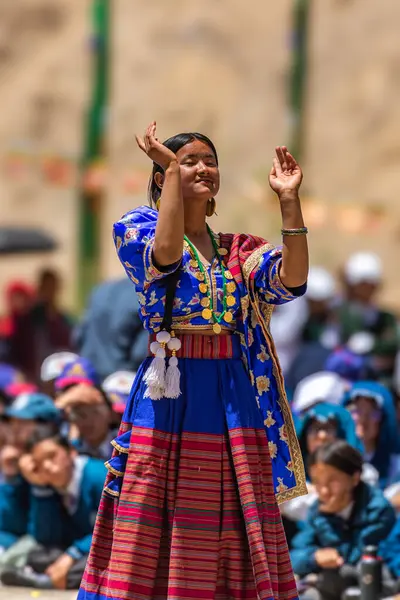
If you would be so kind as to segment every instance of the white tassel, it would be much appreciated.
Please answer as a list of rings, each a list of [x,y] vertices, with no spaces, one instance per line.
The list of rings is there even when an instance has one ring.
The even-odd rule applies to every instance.
[[[148,397],[152,400],[160,400],[165,397],[165,392],[164,388],[160,388],[156,387],[148,386],[145,392],[144,397]]]
[[[170,398],[177,398],[181,395],[180,384],[180,373],[178,365],[178,360],[176,356],[176,352],[180,350],[181,346],[180,340],[174,337],[172,337],[167,344],[168,349],[172,351],[172,356],[169,360],[169,365],[166,374],[165,397]]]
[[[180,372],[178,366],[178,360],[176,356],[172,356],[169,360],[169,364],[168,368],[166,372],[165,387],[165,398],[171,398],[176,399],[181,395],[180,384]]]
[[[166,369],[166,365],[165,361],[166,353],[165,349],[160,344],[156,352],[155,357],[146,372],[143,379],[147,385],[147,389],[144,396],[156,400],[160,399],[164,396]]]

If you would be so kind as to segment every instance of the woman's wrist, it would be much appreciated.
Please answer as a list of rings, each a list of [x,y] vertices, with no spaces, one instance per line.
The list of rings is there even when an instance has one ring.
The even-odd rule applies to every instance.
[[[179,164],[177,160],[172,160],[168,165],[165,170],[165,174],[175,174],[180,171]]]
[[[278,197],[279,197],[279,201],[283,203],[289,203],[293,202],[296,203],[300,203],[300,200],[298,190],[285,190],[280,193]]]

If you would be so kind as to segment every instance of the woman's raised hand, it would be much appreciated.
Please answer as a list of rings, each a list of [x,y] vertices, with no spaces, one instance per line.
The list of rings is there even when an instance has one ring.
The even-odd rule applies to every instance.
[[[154,121],[149,125],[144,134],[143,138],[136,135],[136,141],[140,149],[153,161],[165,170],[167,169],[172,162],[177,161],[176,155],[156,138],[156,122]]]
[[[302,170],[292,155],[288,151],[286,147],[276,147],[276,156],[273,160],[273,165],[270,172],[269,178],[269,182],[272,189],[281,198],[295,194],[297,195],[303,177]]]

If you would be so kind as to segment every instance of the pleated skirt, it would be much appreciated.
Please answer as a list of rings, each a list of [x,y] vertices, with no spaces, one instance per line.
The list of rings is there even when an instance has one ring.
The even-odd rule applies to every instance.
[[[271,460],[263,422],[246,369],[242,361],[239,339],[234,335],[221,337],[184,336],[179,362],[182,395],[178,398],[154,401],[146,397],[143,376],[152,359],[147,359],[138,372],[118,436],[114,441],[114,455],[107,465],[109,472],[99,510],[90,554],[77,600],[292,600],[298,597],[279,509],[273,491]]]

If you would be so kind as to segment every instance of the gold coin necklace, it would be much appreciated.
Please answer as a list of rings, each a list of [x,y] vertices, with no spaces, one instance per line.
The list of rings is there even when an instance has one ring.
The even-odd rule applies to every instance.
[[[233,322],[233,314],[227,310],[227,307],[233,307],[236,301],[232,293],[236,288],[235,282],[231,281],[227,282],[227,279],[232,279],[231,273],[226,271],[218,248],[214,236],[207,224],[207,230],[209,235],[221,269],[223,284],[223,310],[219,317],[214,311],[213,297],[210,289],[206,282],[206,271],[197,251],[197,250],[190,240],[185,236],[186,241],[195,256],[196,261],[191,260],[189,265],[194,266],[195,261],[199,271],[195,275],[200,282],[199,287],[200,292],[207,295],[199,302],[203,308],[202,313],[202,317],[207,321],[212,318],[214,322],[213,327],[214,333],[218,334],[222,332],[221,321],[223,320],[227,323]]]

